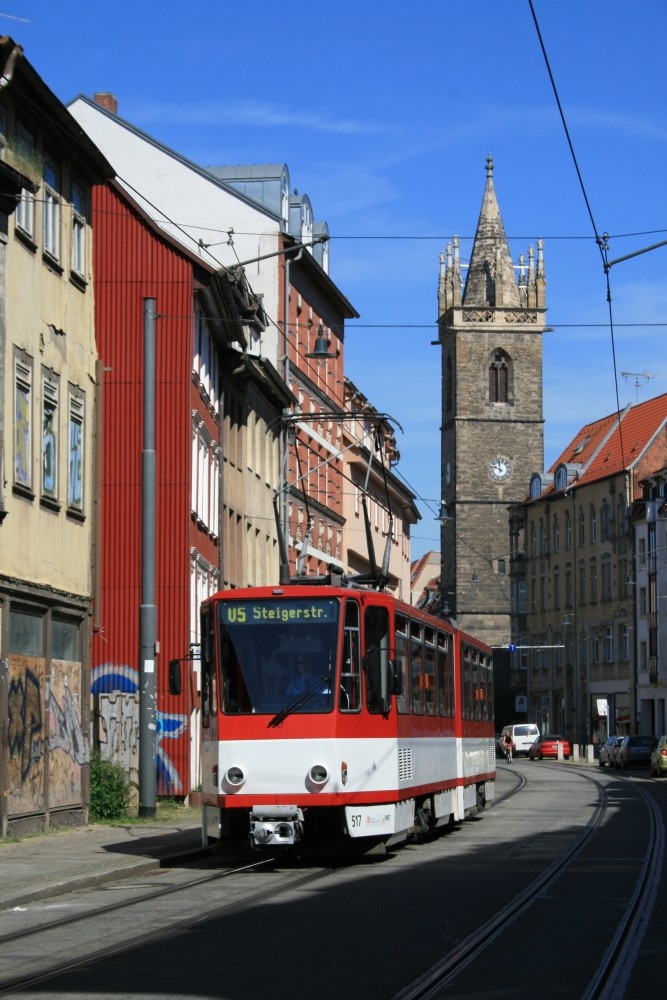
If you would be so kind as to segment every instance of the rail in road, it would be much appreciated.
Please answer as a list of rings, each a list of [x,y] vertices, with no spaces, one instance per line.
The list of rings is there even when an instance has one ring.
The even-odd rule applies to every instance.
[[[496,803],[481,816],[448,832],[381,857],[319,864],[256,856],[250,862],[180,867],[0,914],[0,995],[69,998],[123,996],[137,998],[214,996],[234,1000],[267,994],[274,1000],[302,995],[389,1000],[498,996],[596,1000],[621,998],[641,949],[646,917],[658,899],[665,828],[652,791],[659,784],[642,775],[599,774],[558,764],[499,766]]]
[[[452,993],[451,985],[467,968],[493,965],[492,946],[513,954],[517,965],[523,965],[523,955],[512,940],[526,919],[533,921],[533,932],[541,917],[535,913],[546,893],[559,893],[559,883],[572,876],[575,863],[588,868],[597,863],[599,882],[608,883],[610,858],[606,852],[598,854],[595,835],[603,835],[604,820],[610,807],[610,791],[606,783],[582,772],[577,778],[591,783],[597,790],[597,801],[588,822],[544,871],[449,954],[395,996],[392,1000],[435,1000],[440,997],[466,996],[467,990]],[[643,821],[635,846],[638,852],[634,859],[635,876],[621,902],[617,904],[618,918],[608,918],[607,930],[611,938],[589,980],[585,981],[590,960],[597,961],[596,952],[589,949],[588,935],[570,950],[575,957],[576,968],[569,971],[561,954],[557,974],[562,983],[563,996],[594,1000],[622,998],[642,943],[647,917],[655,903],[659,884],[665,845],[664,824],[656,802],[638,785],[632,785],[631,795],[643,806]],[[504,977],[499,984],[504,995],[515,997],[523,995],[520,972],[513,988]],[[525,788],[531,769],[524,774],[513,770],[514,794]],[[548,913],[538,934],[553,941],[552,915]],[[597,894],[589,885],[585,891],[594,899],[603,899],[609,894],[604,883]],[[542,997],[555,994],[547,984],[539,988]],[[628,855],[616,859],[626,867]],[[597,906],[595,920],[600,923],[602,916]],[[588,953],[589,962],[582,961],[582,952]],[[570,921],[567,914],[555,919]],[[475,982],[475,997],[481,995]],[[630,822],[637,823],[634,812]]]

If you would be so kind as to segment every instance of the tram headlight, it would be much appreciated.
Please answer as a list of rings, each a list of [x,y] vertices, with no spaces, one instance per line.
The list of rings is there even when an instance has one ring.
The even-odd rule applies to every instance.
[[[329,779],[329,773],[326,767],[322,764],[319,763],[312,766],[308,774],[309,780],[315,788],[320,788],[324,786]]]
[[[237,766],[232,766],[227,769],[224,775],[224,780],[229,786],[237,788],[246,782],[246,775],[243,769]]]

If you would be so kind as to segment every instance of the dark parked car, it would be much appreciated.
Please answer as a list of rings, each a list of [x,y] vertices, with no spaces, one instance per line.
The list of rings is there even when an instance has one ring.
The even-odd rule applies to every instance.
[[[528,756],[530,760],[547,758],[558,759],[558,749],[559,743],[562,747],[562,754],[565,759],[569,759],[571,751],[570,743],[559,735],[541,735],[535,741],[530,748]]]
[[[651,755],[659,740],[653,736],[625,736],[614,752],[614,766],[619,769],[624,769],[630,767],[649,767]]]
[[[605,743],[600,746],[599,755],[599,764],[602,768],[606,764],[613,766],[613,757],[615,749],[619,746],[623,739],[621,736],[610,736]]]

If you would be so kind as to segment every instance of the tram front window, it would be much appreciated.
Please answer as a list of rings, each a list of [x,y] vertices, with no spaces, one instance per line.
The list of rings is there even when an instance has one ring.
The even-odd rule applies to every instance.
[[[332,709],[336,674],[339,601],[327,599],[264,599],[221,601],[217,606],[222,712],[237,714],[273,714],[287,708],[289,712],[326,712]]]

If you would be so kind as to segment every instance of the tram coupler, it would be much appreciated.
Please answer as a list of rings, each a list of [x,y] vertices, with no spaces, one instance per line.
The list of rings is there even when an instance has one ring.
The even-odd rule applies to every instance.
[[[303,836],[304,828],[304,819],[302,810],[295,805],[273,806],[253,806],[250,815],[250,841],[253,848],[283,846],[293,846],[300,842]]]

